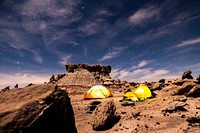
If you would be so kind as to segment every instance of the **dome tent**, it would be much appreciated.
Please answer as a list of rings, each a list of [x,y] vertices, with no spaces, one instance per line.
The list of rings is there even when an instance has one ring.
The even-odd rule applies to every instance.
[[[152,94],[149,88],[145,85],[140,85],[140,86],[133,91],[133,92],[137,97],[140,101],[144,100],[148,98],[152,97]]]
[[[95,85],[89,89],[85,95],[84,98],[85,99],[100,98],[105,98],[113,96],[112,95],[112,94],[105,86],[101,85]]]
[[[121,101],[129,101],[129,100],[134,102],[139,101],[136,95],[132,92],[129,91],[125,93],[123,97],[123,100]]]

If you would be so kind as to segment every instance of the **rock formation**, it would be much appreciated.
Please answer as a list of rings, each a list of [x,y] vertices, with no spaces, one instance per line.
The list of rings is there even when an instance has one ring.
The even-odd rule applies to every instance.
[[[182,76],[182,79],[193,79],[192,74],[191,76],[192,71],[190,70],[188,70],[184,72]]]
[[[68,132],[73,133],[77,133],[75,123],[73,110],[71,104],[70,99],[65,91],[58,89],[54,90],[54,85],[37,85],[18,89],[12,89],[9,91],[0,94],[0,133],[9,133],[20,132],[24,133],[49,132],[55,132],[64,133]]]
[[[0,90],[0,93],[6,92],[6,91],[10,90],[10,86],[8,86]]]
[[[113,99],[106,101],[103,103],[102,103],[99,105],[97,107],[94,111],[94,115],[92,123],[92,126],[94,130],[105,130],[103,129],[108,128],[110,123],[112,123],[112,121],[114,118],[116,112],[114,111],[116,111],[116,107]]]
[[[67,74],[65,75],[60,75],[56,76],[59,78],[56,78],[52,76],[52,78],[50,78],[50,82],[55,83],[56,83],[60,86],[72,85],[85,86],[92,86],[98,84],[103,84],[103,81],[106,79],[111,79],[110,75],[109,74],[111,71],[111,66],[107,66],[95,65],[91,66],[86,64],[67,64],[69,65],[65,65],[66,71],[67,69]]]
[[[68,73],[72,73],[76,71],[79,71],[81,69],[85,69],[89,71],[91,73],[97,78],[101,78],[106,77],[110,78],[109,73],[110,73],[112,68],[110,67],[112,66],[104,66],[98,65],[96,64],[92,66],[85,64],[76,64],[78,65],[74,64],[67,64],[69,65],[65,65],[65,67]]]
[[[92,86],[100,83],[100,81],[93,76],[94,75],[87,70],[85,69],[81,69],[79,70],[72,72],[74,73],[69,73],[58,81],[56,84],[60,86],[74,85],[77,86]]]

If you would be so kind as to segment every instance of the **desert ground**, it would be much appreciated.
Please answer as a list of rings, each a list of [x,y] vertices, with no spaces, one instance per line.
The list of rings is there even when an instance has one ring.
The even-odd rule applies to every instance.
[[[161,133],[169,132],[180,133],[198,133],[200,129],[199,123],[191,123],[187,122],[187,119],[192,117],[196,118],[200,116],[199,106],[200,104],[200,98],[188,98],[182,95],[175,96],[171,96],[171,93],[175,90],[170,87],[166,87],[161,90],[154,92],[158,94],[155,98],[149,99],[142,102],[136,102],[132,105],[123,106],[123,102],[119,102],[123,97],[124,93],[117,90],[111,90],[115,96],[105,99],[100,99],[84,100],[83,98],[85,90],[79,90],[76,95],[72,90],[72,94],[69,93],[74,111],[77,130],[81,133],[95,133],[99,132],[106,133],[110,133],[114,132],[119,133]],[[91,121],[93,121],[94,114],[90,109],[91,104],[96,101],[104,102],[113,98],[116,106],[116,115],[120,116],[119,120],[116,120],[116,123],[111,127],[104,131],[94,131],[92,128]],[[181,108],[182,105],[184,109]]]

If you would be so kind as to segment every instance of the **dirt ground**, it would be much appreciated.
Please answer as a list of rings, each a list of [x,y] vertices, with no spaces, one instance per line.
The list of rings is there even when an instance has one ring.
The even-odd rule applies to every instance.
[[[186,121],[189,117],[199,117],[200,115],[199,107],[200,103],[200,98],[187,98],[184,96],[171,96],[170,93],[171,90],[166,91],[167,87],[161,90],[156,92],[157,96],[154,98],[141,102],[136,102],[135,105],[126,106],[122,106],[122,102],[119,101],[123,98],[124,93],[117,90],[111,90],[113,97],[105,99],[101,99],[83,100],[84,94],[88,89],[77,89],[74,91],[68,87],[69,96],[70,96],[75,116],[76,126],[79,133],[168,133],[199,133],[200,129],[199,123],[190,123]],[[93,119],[93,113],[90,109],[91,102],[98,101],[103,102],[109,99],[114,99],[116,107],[116,115],[120,117],[113,126],[108,129],[104,131],[94,131],[92,128],[91,122]],[[167,112],[163,111],[169,108],[173,108],[177,104],[171,104],[175,102],[182,102],[186,104],[184,107],[185,110],[180,109],[174,110]]]

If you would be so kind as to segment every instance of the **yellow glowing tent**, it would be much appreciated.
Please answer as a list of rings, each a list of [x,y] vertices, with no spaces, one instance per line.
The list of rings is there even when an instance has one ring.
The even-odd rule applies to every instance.
[[[126,92],[123,97],[123,101],[125,100],[129,100],[128,101],[130,100],[135,102],[138,101],[139,101],[136,95],[132,92]]]
[[[152,94],[150,90],[147,86],[143,85],[140,85],[140,86],[133,91],[133,92],[137,97],[139,100],[144,100],[150,97],[152,97]]]
[[[101,85],[96,85],[92,87],[87,91],[87,92],[84,97],[84,99],[101,98],[105,98],[113,96],[112,95],[112,94],[105,86]]]

